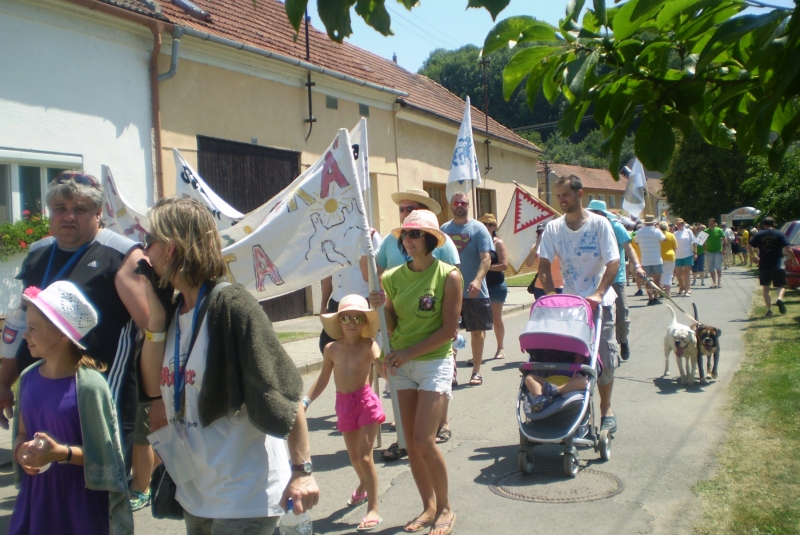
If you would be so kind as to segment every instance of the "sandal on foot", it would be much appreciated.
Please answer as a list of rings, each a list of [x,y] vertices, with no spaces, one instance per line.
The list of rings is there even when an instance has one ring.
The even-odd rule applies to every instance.
[[[466,367],[472,367],[473,365],[474,364],[472,359],[470,359],[466,361]]]
[[[449,535],[453,532],[456,519],[456,515],[453,514],[451,521],[438,523],[432,526],[429,532],[430,533],[446,528],[446,530],[440,535]]]
[[[448,442],[452,436],[451,430],[447,428],[439,428],[435,440],[437,444],[440,444]]]
[[[347,505],[351,507],[359,506],[367,501],[368,496],[366,491],[361,494],[357,494],[357,489],[353,491],[350,499],[347,501]]]
[[[423,521],[419,517],[405,524],[403,530],[407,533],[414,533],[422,531],[427,528],[433,525],[433,520]],[[414,529],[410,528],[415,525]]]
[[[471,376],[469,384],[473,386],[477,386],[482,385],[483,381],[482,375],[479,373],[475,373],[471,375]]]
[[[494,358],[497,359],[504,359],[505,357],[504,353],[504,349],[500,348],[502,349],[498,349],[496,353]]]
[[[398,443],[393,443],[385,450],[381,454],[381,458],[385,461],[395,461],[407,456],[407,449],[399,448]]]
[[[379,517],[377,520],[373,519],[369,520],[363,517],[361,522],[357,528],[357,531],[370,531],[372,530],[382,523],[383,519]]]

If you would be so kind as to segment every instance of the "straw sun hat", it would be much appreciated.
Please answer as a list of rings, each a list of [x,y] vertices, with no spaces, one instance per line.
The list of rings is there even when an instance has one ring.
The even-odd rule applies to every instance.
[[[339,315],[349,312],[363,312],[367,321],[363,324],[362,337],[367,338],[374,339],[379,329],[379,323],[377,311],[370,308],[366,299],[356,294],[351,294],[343,297],[339,304],[338,312],[320,315],[321,320],[324,329],[328,335],[335,340],[341,339],[344,335],[342,325],[339,319]]]
[[[56,281],[43,290],[33,286],[27,288],[23,293],[23,299],[34,306],[40,311],[66,336],[77,346],[82,350],[86,349],[79,341],[98,324],[98,317],[95,310],[83,294],[71,281]]]
[[[497,220],[493,213],[486,213],[477,220],[482,223],[487,224],[497,225]]]
[[[441,206],[437,201],[431,198],[425,190],[412,188],[401,192],[396,192],[391,195],[392,200],[397,204],[404,200],[411,201],[424,205],[431,211],[437,215],[441,213]]]
[[[390,232],[399,240],[401,240],[401,232],[404,230],[421,230],[433,235],[437,238],[438,242],[437,247],[443,246],[446,242],[445,234],[439,229],[438,220],[433,212],[426,210],[416,210],[407,216],[401,227],[395,228]]]

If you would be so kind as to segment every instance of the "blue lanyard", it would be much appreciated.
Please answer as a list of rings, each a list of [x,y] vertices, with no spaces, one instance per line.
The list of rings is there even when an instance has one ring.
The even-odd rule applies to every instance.
[[[182,302],[182,297],[176,310],[175,331],[175,345],[173,365],[174,369],[174,411],[177,416],[181,411],[181,402],[183,393],[185,386],[184,381],[185,367],[190,356],[188,353],[183,369],[181,368],[180,357],[180,309]],[[208,283],[206,282],[201,286],[194,309],[192,325],[192,333],[196,331],[199,311],[201,307],[202,301],[206,292]]]
[[[58,271],[53,280],[59,280],[73,264],[75,264],[77,261],[93,242],[91,242],[85,244],[75,251],[73,253],[65,265]],[[51,248],[49,259],[44,276],[41,283],[42,290],[48,286],[49,276],[57,247],[57,244],[54,243]]]

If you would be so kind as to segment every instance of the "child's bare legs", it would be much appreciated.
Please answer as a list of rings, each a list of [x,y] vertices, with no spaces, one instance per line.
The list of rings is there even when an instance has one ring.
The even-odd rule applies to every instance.
[[[543,389],[542,385],[546,381],[542,377],[536,376],[532,374],[528,374],[525,378],[525,384],[527,389],[531,395],[536,396],[542,395]]]
[[[558,388],[559,396],[569,392],[578,391],[584,390],[588,384],[588,380],[585,376],[577,374],[570,378],[568,382]]]
[[[379,425],[377,422],[363,427],[357,430],[343,433],[344,438],[351,463],[359,478],[359,485],[356,490],[356,494],[361,494],[366,491],[368,498],[368,511],[364,521],[379,521],[378,506],[377,474],[373,460],[373,448]]]

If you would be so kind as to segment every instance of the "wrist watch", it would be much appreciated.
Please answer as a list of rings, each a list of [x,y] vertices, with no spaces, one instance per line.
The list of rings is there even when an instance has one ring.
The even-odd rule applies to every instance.
[[[310,475],[313,470],[313,465],[309,460],[301,464],[292,464],[290,469],[294,472],[300,472],[306,475]]]

